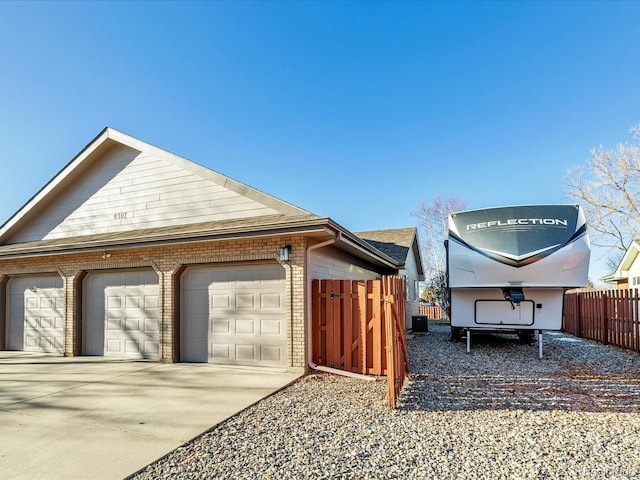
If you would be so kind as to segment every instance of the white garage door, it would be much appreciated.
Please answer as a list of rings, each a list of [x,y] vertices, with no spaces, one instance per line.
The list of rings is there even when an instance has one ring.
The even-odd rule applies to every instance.
[[[125,272],[91,273],[84,279],[83,308],[83,354],[88,355],[159,359],[159,296],[158,275],[153,271],[128,271]]]
[[[279,264],[259,264],[253,265],[226,267],[194,267],[187,269],[182,278],[182,359],[186,362],[204,362],[241,365],[286,366],[286,332],[285,271]]]
[[[40,276],[16,277],[9,279],[7,289],[7,324],[6,349],[11,350],[20,350],[36,352],[64,353],[64,292],[62,279],[56,275]]]

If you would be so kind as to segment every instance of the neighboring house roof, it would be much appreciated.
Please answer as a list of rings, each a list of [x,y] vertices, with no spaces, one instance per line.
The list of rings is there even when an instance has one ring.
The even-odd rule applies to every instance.
[[[424,273],[416,227],[406,228],[356,232],[356,235],[397,261],[401,266],[405,266],[409,252],[413,250],[420,275]]]
[[[602,278],[603,281],[610,283],[629,278],[629,272],[636,261],[640,252],[640,240],[637,239],[632,241],[622,258],[615,272]]]
[[[369,244],[329,218],[316,215],[174,154],[107,127],[96,137],[18,211],[0,227],[0,258],[12,258],[113,248],[119,248],[255,236],[300,233],[315,237],[320,241],[331,237],[336,238],[336,246],[385,269],[398,269],[398,263],[395,258]],[[121,210],[131,210],[131,216],[119,218]]]

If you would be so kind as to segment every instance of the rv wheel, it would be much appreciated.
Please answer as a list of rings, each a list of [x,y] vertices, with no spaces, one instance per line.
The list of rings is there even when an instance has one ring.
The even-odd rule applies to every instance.
[[[454,342],[459,340],[461,335],[460,336],[461,329],[457,327],[452,326],[450,332],[449,337],[449,341],[450,341]]]

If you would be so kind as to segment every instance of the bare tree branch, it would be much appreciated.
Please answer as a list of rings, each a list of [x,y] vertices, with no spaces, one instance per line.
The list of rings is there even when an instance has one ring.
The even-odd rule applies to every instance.
[[[621,258],[633,239],[640,237],[640,204],[638,196],[640,192],[640,124],[629,130],[635,143],[622,143],[611,149],[606,149],[602,146],[592,149],[585,166],[570,168],[566,185],[566,194],[582,205],[590,228],[592,244],[610,249],[611,263]]]
[[[422,233],[423,243],[423,256],[425,263],[425,273],[429,286],[437,297],[440,304],[444,305],[444,296],[446,296],[446,263],[444,243],[448,233],[447,217],[451,213],[466,209],[464,199],[457,197],[444,197],[438,194],[428,204],[422,201],[417,211],[412,214],[418,218]]]

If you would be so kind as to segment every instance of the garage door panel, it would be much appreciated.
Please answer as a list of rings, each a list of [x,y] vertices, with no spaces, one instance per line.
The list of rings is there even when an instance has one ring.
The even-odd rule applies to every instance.
[[[200,315],[208,317],[209,313],[209,299],[206,290],[203,295],[202,291],[186,290],[191,292],[190,297],[183,297],[182,301],[183,307],[183,314],[186,316],[191,316]]]
[[[209,357],[205,361],[211,361],[215,363],[230,363],[233,359],[231,352],[235,345],[215,343],[211,343],[209,350]]]
[[[211,301],[210,305],[212,310],[227,310],[232,308],[232,297],[228,294],[211,294]]]
[[[236,344],[235,353],[236,360],[246,363],[250,363],[259,360],[256,354],[256,345],[248,345]]]
[[[142,346],[144,349],[145,343],[145,342],[140,343],[140,342],[133,340],[129,340],[125,339],[124,342],[125,347],[124,350],[127,355],[131,355],[133,356],[138,355],[140,351]]]
[[[150,311],[149,314],[152,314],[152,312],[157,312],[159,307],[159,297],[156,295],[152,296],[144,296],[144,300],[143,304],[145,309]]]
[[[40,347],[40,343],[38,339],[33,337],[27,337],[26,339],[25,337],[25,342],[24,349],[27,350],[38,348]]]
[[[267,309],[277,309],[279,310],[283,308],[282,301],[283,300],[282,295],[278,292],[270,292],[261,294],[260,299],[260,305],[262,310]]]
[[[259,327],[258,329],[256,325],[257,321],[256,319],[236,319],[236,326],[235,333],[238,335],[248,335],[252,336],[259,332]]]
[[[123,351],[123,340],[117,339],[107,338],[105,345],[105,355],[112,354],[117,354]]]
[[[204,335],[199,337],[193,337],[183,338],[183,350],[182,361],[187,362],[206,363],[213,352],[208,352],[208,337],[205,329]]]
[[[7,326],[6,345],[7,349],[60,354],[64,353],[64,292],[62,279],[56,275],[16,277],[11,278],[7,286]]]
[[[262,319],[260,323],[260,331],[261,335],[266,336],[283,336],[282,326],[282,322],[278,320]]]
[[[212,271],[211,276],[211,281],[215,284],[220,284],[224,283],[233,282],[237,280],[237,271],[229,269],[222,268]]]
[[[204,349],[210,362],[231,364],[277,366],[286,366],[286,336],[286,332],[285,271],[280,265],[261,265],[191,267],[185,272],[182,291],[183,303],[183,359],[203,358],[203,350],[191,351],[191,347]],[[207,333],[206,348],[194,339],[204,331]],[[208,292],[206,306],[202,302],[204,290]],[[205,308],[208,314],[206,319],[201,313]],[[197,303],[200,309],[192,308]],[[201,326],[205,321],[208,328]]]
[[[188,318],[190,318],[189,324],[184,327],[183,337],[186,339],[194,338],[199,339],[203,339],[205,346],[209,333],[209,329],[214,327],[210,326],[209,319],[208,315],[197,314],[199,315],[192,315]]]
[[[151,271],[91,273],[85,280],[86,299],[85,310],[84,354],[99,355],[133,358],[158,358],[159,350],[159,290],[157,273]]]
[[[264,361],[276,363],[281,363],[284,361],[283,356],[283,350],[280,346],[275,346],[261,345],[261,356]]]
[[[217,335],[230,334],[233,332],[235,321],[232,319],[212,319],[210,323],[211,326],[210,331],[213,335]]]
[[[140,309],[141,304],[139,296],[131,297],[128,296],[124,298],[125,304],[125,309],[130,310],[135,310]]]
[[[210,282],[210,273],[206,271],[195,271],[189,276],[185,277],[183,285],[186,289],[191,290],[196,290],[198,289],[203,290],[207,290],[207,286]]]
[[[39,323],[39,327],[46,329],[57,329],[63,327],[63,322],[61,317],[40,317]]]
[[[121,309],[122,307],[122,298],[118,295],[119,296],[108,295],[106,301],[107,308],[108,310],[115,309]]]
[[[241,309],[255,309],[256,305],[255,298],[253,293],[238,293],[235,297],[235,301],[236,309],[240,310]]]
[[[122,319],[120,318],[108,318],[106,321],[106,331],[109,332],[118,332],[122,330]]]
[[[211,350],[210,361],[221,363],[251,365],[257,366],[267,364],[272,365],[285,363],[284,349],[279,345],[250,344],[234,343],[236,344],[220,343],[212,343]]]
[[[256,273],[251,271],[247,269],[239,269],[234,271],[230,271],[227,280],[238,282],[254,282],[256,277]]]
[[[131,333],[135,334],[135,332],[140,331],[144,332],[143,327],[141,327],[141,319],[137,318],[128,318],[126,319],[125,320],[125,326],[124,330]]]
[[[144,323],[144,326],[142,330],[146,333],[155,333],[159,332],[159,324],[158,319],[154,318],[145,318],[143,319]]]
[[[54,309],[56,305],[56,302],[54,298],[41,298],[40,301],[40,308],[43,309]]]

